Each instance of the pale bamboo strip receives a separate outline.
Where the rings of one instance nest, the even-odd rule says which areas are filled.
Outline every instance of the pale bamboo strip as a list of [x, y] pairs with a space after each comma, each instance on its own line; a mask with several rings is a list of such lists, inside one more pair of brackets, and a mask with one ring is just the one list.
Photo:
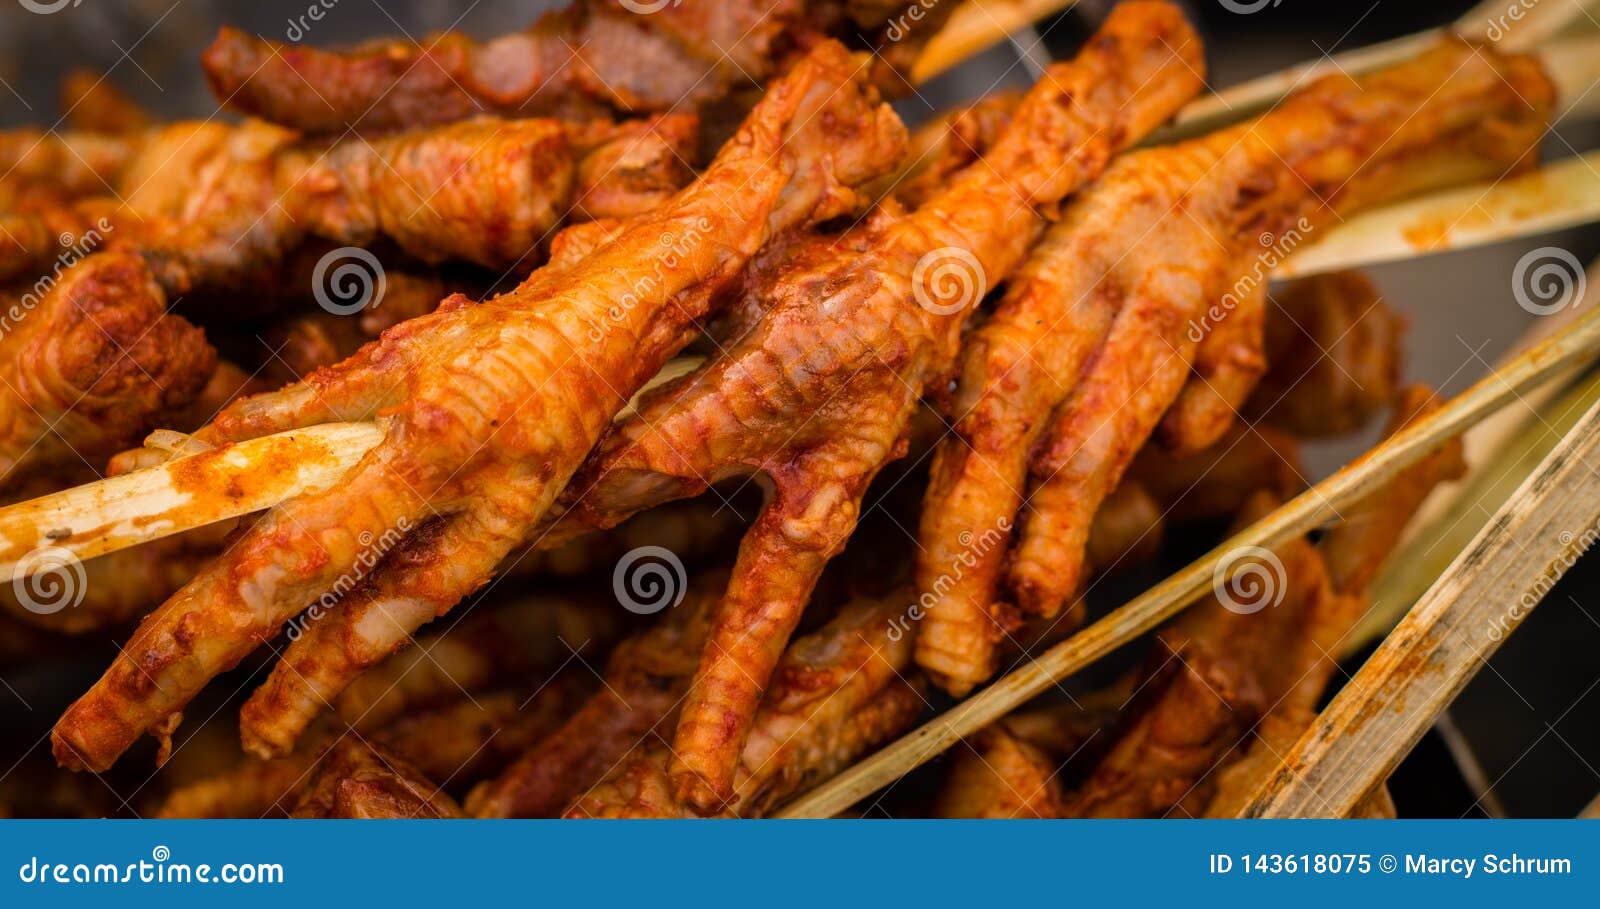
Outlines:
[[30, 572], [35, 561], [29, 556], [44, 549], [63, 550], [80, 560], [260, 510], [311, 489], [326, 487], [340, 477], [382, 438], [383, 432], [373, 423], [340, 423], [281, 433], [217, 448], [0, 509], [0, 572], [9, 577]]
[[911, 69], [911, 79], [914, 84], [921, 85], [1033, 23], [1067, 9], [1075, 4], [1077, 0], [967, 0], [953, 12], [944, 27], [927, 42]]
[[[1440, 511], [1419, 515], [1422, 531], [1406, 539], [1387, 563], [1372, 587], [1372, 608], [1346, 641], [1345, 655], [1351, 655], [1387, 634], [1469, 543], [1487, 518], [1505, 503], [1538, 464], [1555, 447], [1588, 408], [1600, 399], [1600, 371], [1593, 371], [1569, 388], [1537, 389], [1523, 397], [1523, 404], [1536, 409], [1507, 408], [1490, 418], [1514, 417], [1486, 428], [1504, 436], [1490, 453], [1468, 457], [1470, 476], [1449, 491]], [[1467, 433], [1468, 438], [1491, 421], [1486, 420]], [[1473, 448], [1489, 447], [1482, 440]]]
[[1389, 776], [1437, 717], [1454, 699], [1506, 637], [1518, 627], [1554, 583], [1596, 538], [1600, 495], [1600, 405], [1592, 406], [1430, 589], [1290, 751], [1278, 772], [1266, 780], [1243, 811], [1241, 817], [1339, 817], [1350, 811], [1366, 792]]
[[1261, 112], [1295, 89], [1320, 76], [1338, 72], [1356, 75], [1412, 58], [1442, 36], [1454, 32], [1475, 39], [1496, 41], [1500, 47], [1522, 52], [1539, 46], [1574, 24], [1588, 21], [1587, 0], [1544, 0], [1515, 21], [1508, 20], [1509, 8], [1505, 0], [1485, 0], [1447, 28], [1432, 29], [1373, 45], [1339, 53], [1242, 83], [1190, 103], [1177, 117], [1172, 126], [1150, 138], [1152, 143], [1164, 143], [1201, 134]]
[[[1498, 507], [1589, 405], [1600, 396], [1600, 374], [1591, 377], [1583, 387], [1572, 389], [1581, 369], [1555, 376], [1543, 385], [1521, 396], [1522, 408], [1506, 408], [1477, 423], [1461, 437], [1469, 473], [1462, 480], [1436, 489], [1414, 516], [1397, 552], [1388, 560], [1373, 587], [1373, 607], [1347, 639], [1345, 653], [1352, 654], [1388, 632], [1470, 540], [1478, 524], [1470, 518], [1475, 510], [1485, 515]], [[1582, 313], [1600, 305], [1600, 259], [1586, 269], [1582, 291], [1571, 305], [1536, 319], [1504, 355], [1501, 363], [1566, 328]], [[1565, 391], [1569, 393], [1558, 402], [1551, 403]]]
[[781, 812], [785, 817], [826, 817], [834, 815], [1034, 697], [1053, 685], [1158, 625], [1210, 590], [1216, 567], [1231, 553], [1245, 546], [1270, 547], [1310, 531], [1377, 488], [1443, 442], [1557, 373], [1600, 355], [1600, 311], [1590, 311], [1575, 324], [1479, 381], [1434, 413], [1400, 433], [1175, 574], [987, 688], [814, 790]]
[[1537, 235], [1600, 219], [1600, 150], [1559, 161], [1514, 178], [1463, 187], [1388, 206], [1358, 215], [1330, 230], [1314, 244], [1298, 250], [1274, 272], [1274, 278], [1287, 278], [1412, 258], [1433, 253], [1484, 246], [1514, 238]]
[[[0, 573], [13, 577], [37, 567], [47, 569], [51, 561], [27, 558], [38, 549], [63, 550], [82, 560], [271, 507], [304, 492], [333, 484], [384, 436], [374, 423], [333, 423], [287, 432], [191, 454], [192, 437], [164, 430], [153, 432], [146, 445], [182, 455], [150, 467], [0, 509]], [[635, 412], [641, 395], [698, 367], [705, 358], [690, 356], [673, 359], [637, 393], [617, 416], [619, 420]]]
[[[1292, 266], [1315, 256], [1301, 272], [1351, 268], [1418, 254], [1419, 246], [1406, 232], [1421, 211], [1431, 218], [1471, 221], [1477, 208], [1487, 207], [1502, 214], [1493, 226], [1458, 225], [1451, 235], [1455, 243], [1504, 240], [1587, 218], [1600, 220], [1600, 179], [1587, 169], [1567, 162], [1520, 179], [1545, 181], [1572, 191], [1559, 193], [1514, 188], [1503, 193], [1498, 188], [1480, 187], [1450, 191], [1404, 204], [1400, 216], [1380, 211], [1370, 218], [1356, 218], [1298, 252], [1286, 265]], [[282, 485], [249, 500], [254, 507], [196, 508], [194, 504], [207, 490], [191, 485], [189, 495], [180, 500], [163, 491], [171, 484], [169, 476], [186, 458], [163, 465], [167, 473], [134, 472], [115, 479], [67, 490], [47, 498], [52, 507], [69, 509], [75, 520], [71, 525], [59, 521], [47, 527], [36, 522], [38, 507], [29, 502], [0, 510], [0, 556], [11, 551], [11, 563], [29, 550], [58, 543], [45, 532], [63, 527], [80, 528], [110, 523], [89, 520], [110, 494], [98, 487], [113, 481], [120, 506], [116, 533], [75, 529], [74, 534], [88, 534], [66, 549], [99, 555], [199, 526], [225, 511], [229, 517], [272, 506], [306, 487]], [[349, 464], [320, 458], [315, 436], [301, 436], [309, 446], [306, 463], [297, 465], [307, 487], [334, 482]], [[648, 390], [699, 365], [698, 358], [682, 358], [669, 363], [644, 389]], [[212, 496], [229, 496], [230, 477], [208, 474]], [[298, 458], [288, 440], [279, 440], [274, 451], [284, 458]], [[1556, 209], [1557, 214], [1541, 215], [1536, 209], [1542, 205]], [[260, 462], [246, 458], [242, 463], [255, 470]], [[332, 472], [330, 477], [315, 473], [318, 469]], [[343, 439], [343, 444], [353, 444], [354, 435]], [[621, 414], [631, 414], [634, 401]], [[367, 435], [374, 445], [379, 437]]]

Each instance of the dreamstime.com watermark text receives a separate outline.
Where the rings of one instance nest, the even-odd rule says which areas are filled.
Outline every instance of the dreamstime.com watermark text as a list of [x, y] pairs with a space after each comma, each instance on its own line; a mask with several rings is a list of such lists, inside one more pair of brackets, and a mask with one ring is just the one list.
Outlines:
[[1556, 536], [1561, 549], [1544, 570], [1510, 608], [1491, 623], [1488, 634], [1490, 640], [1497, 643], [1503, 641], [1556, 585], [1567, 572], [1600, 538], [1600, 522], [1596, 522], [1576, 533], [1564, 530]]
[[163, 844], [152, 849], [150, 858], [126, 863], [100, 862], [58, 862], [34, 856], [18, 868], [19, 879], [23, 884], [52, 885], [191, 884], [277, 885], [285, 883], [285, 870], [281, 863], [226, 863], [220, 864], [172, 862], [170, 849]]

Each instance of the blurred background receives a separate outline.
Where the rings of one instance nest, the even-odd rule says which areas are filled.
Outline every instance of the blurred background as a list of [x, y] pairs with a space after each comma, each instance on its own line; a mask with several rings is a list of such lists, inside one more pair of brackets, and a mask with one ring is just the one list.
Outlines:
[[[142, 103], [168, 118], [218, 115], [197, 63], [200, 51], [224, 22], [270, 38], [328, 45], [399, 33], [418, 39], [432, 31], [451, 28], [486, 37], [522, 27], [554, 3], [537, 0], [323, 0], [321, 19], [304, 27], [309, 0], [263, 3], [250, 0], [0, 0], [0, 126], [55, 124], [59, 79], [74, 67], [99, 71]], [[1600, 660], [1600, 557], [1590, 557], [1575, 567], [1477, 677], [1440, 726], [1424, 740], [1392, 781], [1401, 816], [1573, 816], [1600, 791]], [[1370, 270], [1391, 305], [1410, 316], [1408, 377], [1456, 394], [1483, 374], [1535, 318], [1513, 301], [1511, 275], [1516, 260], [1533, 247], [1556, 245], [1586, 263], [1600, 252], [1600, 231], [1582, 228], [1480, 250], [1444, 254]], [[1246, 16], [1217, 0], [1186, 0], [1207, 39], [1213, 86], [1220, 88], [1284, 66], [1450, 22], [1471, 2], [1272, 3]], [[1029, 83], [1032, 64], [1069, 54], [1111, 3], [1085, 0], [1074, 9], [974, 59], [899, 104], [910, 122], [996, 87]], [[52, 676], [0, 677], [0, 726], [18, 743], [34, 742], [79, 686]], [[1595, 123], [1565, 124], [1546, 141], [1546, 157], [1563, 157], [1600, 145]], [[1312, 464], [1325, 475], [1371, 443], [1374, 434], [1313, 449]], [[912, 779], [881, 807], [886, 813], [914, 813], [920, 787]], [[97, 645], [80, 670], [97, 674], [108, 658]]]

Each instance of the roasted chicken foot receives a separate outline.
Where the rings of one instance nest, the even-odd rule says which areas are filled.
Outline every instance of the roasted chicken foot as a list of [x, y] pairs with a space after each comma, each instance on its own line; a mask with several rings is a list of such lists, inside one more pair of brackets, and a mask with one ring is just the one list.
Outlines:
[[[779, 662], [743, 749], [735, 779], [735, 798], [725, 816], [761, 817], [789, 798], [834, 775], [861, 756], [909, 727], [927, 706], [918, 682], [907, 677], [911, 654], [910, 638], [897, 633], [895, 621], [908, 608], [909, 590], [885, 597], [862, 599], [848, 604], [825, 627], [792, 642]], [[697, 814], [676, 797], [669, 775], [671, 751], [664, 737], [648, 739], [567, 810], [568, 818], [692, 818]]]
[[603, 443], [571, 489], [566, 515], [581, 525], [602, 526], [663, 501], [698, 494], [720, 479], [756, 473], [770, 483], [770, 499], [745, 538], [674, 739], [672, 771], [679, 799], [710, 815], [728, 808], [737, 762], [765, 686], [823, 569], [851, 537], [867, 486], [886, 464], [902, 455], [919, 401], [947, 382], [965, 324], [977, 307], [986, 283], [1002, 281], [1021, 260], [1042, 223], [1041, 211], [1093, 178], [1114, 153], [1164, 121], [1201, 87], [1199, 41], [1175, 8], [1161, 3], [1124, 3], [1076, 60], [1054, 66], [1020, 104], [993, 148], [908, 214], [892, 203], [841, 236], [796, 236], [770, 248], [753, 263], [727, 319], [719, 352], [701, 370], [658, 389]]
[[[1300, 538], [1274, 550], [1273, 559], [1248, 564], [1256, 582], [1228, 577], [1215, 598], [1199, 603], [1158, 635], [1159, 646], [1140, 694], [1112, 748], [1083, 785], [1067, 800], [1066, 816], [1135, 817], [1180, 812], [1199, 816], [1218, 795], [1213, 793], [1219, 767], [1240, 759], [1242, 739], [1266, 717], [1274, 717], [1261, 734], [1277, 735], [1286, 721], [1307, 725], [1336, 670], [1343, 639], [1369, 608], [1368, 588], [1420, 503], [1437, 484], [1456, 478], [1464, 471], [1460, 442], [1455, 439], [1343, 514], [1341, 523], [1315, 544]], [[1413, 387], [1403, 394], [1389, 429], [1393, 433], [1438, 407], [1427, 388]], [[1247, 505], [1244, 523], [1270, 512], [1280, 500], [1265, 492]]]
[[[530, 270], [539, 261], [532, 255], [564, 221], [627, 216], [654, 208], [687, 182], [698, 136], [697, 119], [680, 113], [648, 120], [570, 124], [548, 119], [467, 122], [369, 140], [349, 138], [330, 145], [303, 140], [294, 132], [252, 120], [235, 126], [213, 121], [176, 123], [144, 133], [137, 153], [121, 164], [115, 184], [90, 198], [35, 205], [12, 218], [19, 233], [44, 235], [40, 243], [0, 256], [0, 278], [24, 274], [59, 255], [56, 233], [80, 235], [98, 226], [97, 243], [140, 252], [167, 292], [260, 290], [303, 242], [314, 237], [336, 245], [364, 247], [383, 239], [421, 262], [464, 261], [500, 269]], [[336, 284], [321, 289], [342, 304]]]
[[[1126, 155], [1087, 193], [1074, 202], [1034, 251], [991, 318], [968, 340], [954, 406], [955, 432], [936, 454], [923, 514], [918, 586], [936, 597], [918, 641], [918, 662], [948, 691], [960, 695], [993, 675], [997, 641], [1026, 616], [1055, 617], [1077, 600], [1086, 577], [1085, 546], [1095, 513], [1191, 378], [1199, 347], [1207, 351], [1200, 376], [1209, 405], [1187, 408], [1172, 432], [1186, 450], [1215, 437], [1261, 372], [1258, 321], [1267, 262], [1355, 208], [1444, 183], [1497, 177], [1531, 160], [1550, 113], [1554, 90], [1534, 61], [1451, 40], [1412, 60], [1360, 78], [1333, 75], [1312, 84], [1257, 121], [1190, 142]], [[998, 545], [971, 545], [999, 534]]]
[[[212, 444], [339, 419], [379, 417], [387, 438], [334, 487], [289, 500], [260, 518], [221, 559], [148, 617], [108, 673], [62, 717], [54, 733], [57, 758], [66, 766], [104, 769], [147, 730], [162, 728], [207, 681], [254, 649], [306, 605], [333, 591], [354, 624], [314, 622], [246, 708], [244, 734], [249, 750], [264, 755], [285, 754], [307, 721], [362, 668], [406, 643], [413, 630], [486, 582], [504, 556], [526, 539], [621, 407], [688, 339], [756, 252], [775, 235], [852, 210], [858, 202], [852, 188], [888, 170], [904, 150], [904, 128], [859, 80], [857, 62], [838, 44], [824, 43], [777, 82], [702, 177], [656, 211], [624, 222], [610, 239], [573, 266], [537, 272], [514, 291], [481, 304], [448, 299], [435, 314], [394, 327], [356, 356], [293, 387], [232, 406], [196, 436]], [[328, 660], [327, 634], [343, 659]]]
[[[708, 106], [736, 92], [757, 89], [805, 47], [825, 36], [878, 31], [907, 4], [798, 0], [729, 0], [717, 3], [670, 3], [644, 14], [617, 0], [576, 0], [570, 6], [543, 14], [529, 29], [482, 42], [456, 32], [431, 35], [420, 41], [380, 40], [338, 52], [262, 40], [225, 27], [201, 59], [217, 98], [239, 110], [308, 132], [378, 131], [461, 120], [486, 112], [510, 117], [540, 115], [590, 119], [617, 111], [656, 112]], [[908, 67], [906, 56], [942, 24], [954, 3], [925, 7], [890, 43], [888, 60]], [[879, 79], [892, 89], [904, 84], [895, 77]]]

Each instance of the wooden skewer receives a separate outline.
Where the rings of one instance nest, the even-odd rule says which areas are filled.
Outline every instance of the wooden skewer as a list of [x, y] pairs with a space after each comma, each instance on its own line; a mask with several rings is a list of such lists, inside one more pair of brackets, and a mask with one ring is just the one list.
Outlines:
[[912, 66], [911, 81], [920, 86], [1019, 30], [1074, 5], [1077, 0], [967, 0], [952, 12], [944, 27], [929, 40]]
[[[22, 556], [43, 546], [62, 547], [83, 559], [272, 506], [303, 491], [335, 482], [381, 435], [374, 426], [358, 424], [329, 424], [310, 431], [283, 434], [226, 448], [227, 456], [211, 451], [0, 510], [0, 563], [13, 575]], [[1482, 244], [1600, 218], [1600, 152], [1563, 162], [1506, 183], [1465, 188], [1376, 211], [1342, 225], [1286, 263], [1279, 276], [1355, 267], [1441, 249]], [[1062, 0], [974, 0], [955, 13], [945, 32], [974, 34], [971, 17], [977, 16], [1011, 30], [1071, 4]], [[1600, 56], [1600, 45], [1592, 41], [1562, 51], [1558, 70], [1567, 74], [1567, 85], [1588, 87]], [[1552, 13], [1524, 19], [1517, 33], [1535, 41], [1549, 35]], [[277, 483], [252, 484], [252, 494], [237, 494], [236, 477], [274, 472]], [[693, 368], [695, 363], [672, 363], [647, 388]], [[1279, 82], [1292, 83], [1295, 71], [1280, 75]], [[292, 473], [270, 467], [293, 462]], [[229, 474], [221, 465], [237, 466], [239, 473]], [[1556, 4], [1566, 17], [1572, 9]]]
[[[1600, 91], [1592, 90], [1600, 78], [1600, 40], [1592, 36], [1552, 41], [1571, 26], [1592, 22], [1586, 13], [1591, 0], [1546, 0], [1531, 9], [1508, 7], [1503, 0], [1486, 0], [1447, 28], [1432, 29], [1288, 68], [1195, 100], [1179, 113], [1172, 125], [1153, 134], [1145, 144], [1158, 145], [1198, 136], [1259, 113], [1305, 83], [1333, 72], [1360, 74], [1411, 58], [1448, 33], [1492, 42], [1507, 50], [1526, 51], [1536, 48], [1556, 86], [1560, 106], [1556, 120], [1600, 114]], [[1077, 0], [967, 0], [926, 46], [912, 67], [912, 83], [921, 85], [1012, 34], [1074, 5]], [[1515, 8], [1519, 18], [1510, 18]]]
[[80, 560], [271, 507], [285, 499], [334, 483], [384, 436], [373, 423], [339, 423], [282, 433], [211, 449], [148, 468], [62, 491], [0, 509], [0, 565], [9, 578], [29, 571], [29, 554], [44, 547], [64, 549]]
[[[315, 433], [286, 433], [256, 448], [231, 447], [233, 461], [218, 461], [210, 451], [0, 510], [0, 563], [10, 573], [24, 553], [43, 546], [63, 546], [84, 559], [274, 505], [306, 489], [333, 483], [364, 453], [359, 444], [376, 445], [382, 433], [355, 428], [366, 424], [328, 424]], [[1599, 152], [1546, 167], [1498, 186], [1487, 184], [1444, 192], [1355, 217], [1298, 251], [1274, 273], [1275, 277], [1351, 268], [1446, 249], [1490, 243], [1600, 218], [1600, 156]], [[256, 495], [238, 498], [232, 489], [238, 477], [289, 461], [296, 458], [298, 482], [262, 487]], [[671, 361], [639, 394], [697, 367], [702, 360], [690, 357]], [[324, 435], [338, 440], [337, 457], [326, 455]], [[230, 474], [208, 466], [222, 463], [239, 465], [240, 474]], [[114, 511], [116, 520], [94, 518], [104, 508]], [[637, 397], [618, 416], [632, 414]], [[227, 500], [200, 508], [203, 499]], [[173, 493], [181, 473], [183, 495]]]
[[1600, 310], [1590, 311], [1572, 326], [1493, 372], [1428, 417], [1411, 426], [1170, 577], [987, 688], [831, 780], [783, 810], [782, 817], [828, 817], [834, 815], [1034, 697], [1056, 683], [1157, 626], [1211, 589], [1215, 568], [1232, 552], [1247, 546], [1271, 547], [1310, 531], [1371, 492], [1447, 440], [1560, 371], [1590, 360], [1600, 353]]
[[[1558, 578], [1600, 534], [1600, 471], [1593, 460], [1600, 451], [1600, 403], [1595, 403], [1510, 498], [1320, 716], [1285, 758], [1284, 766], [1264, 782], [1240, 816], [1245, 817], [1338, 817], [1348, 812], [1371, 787], [1388, 777], [1441, 711], [1449, 705], [1497, 647], [1523, 621]], [[1592, 312], [1583, 323], [1597, 322]]]
[[[1488, 428], [1509, 433], [1498, 450], [1474, 467], [1464, 482], [1455, 488], [1434, 518], [1422, 524], [1422, 531], [1404, 541], [1371, 589], [1373, 607], [1347, 641], [1343, 652], [1349, 656], [1389, 633], [1399, 619], [1410, 609], [1467, 546], [1484, 520], [1505, 502], [1549, 453], [1558, 445], [1585, 412], [1600, 399], [1600, 371], [1592, 371], [1560, 396], [1529, 394], [1522, 403], [1537, 409], [1527, 414], [1516, 414], [1508, 407], [1494, 417], [1521, 417]], [[1491, 422], [1487, 420], [1473, 431]]]
[[[1523, 13], [1518, 20], [1510, 20], [1506, 0], [1485, 0], [1447, 28], [1437, 28], [1333, 55], [1245, 82], [1192, 102], [1177, 117], [1173, 125], [1150, 138], [1156, 144], [1192, 137], [1259, 113], [1295, 89], [1316, 78], [1336, 72], [1358, 75], [1413, 57], [1447, 34], [1456, 33], [1478, 40], [1488, 40], [1507, 50], [1524, 51], [1538, 47], [1585, 17], [1587, 0], [1547, 0]], [[1590, 83], [1584, 82], [1574, 97], [1580, 96]], [[1571, 84], [1557, 78], [1558, 85], [1569, 89]]]
[[1564, 160], [1511, 179], [1479, 184], [1434, 194], [1367, 212], [1336, 226], [1314, 244], [1296, 252], [1274, 272], [1274, 278], [1287, 278], [1405, 259], [1443, 251], [1476, 247], [1600, 220], [1600, 150]]
[[1592, 118], [1600, 114], [1600, 91], [1595, 88], [1600, 79], [1600, 40], [1593, 35], [1555, 40], [1540, 47], [1537, 54], [1556, 87], [1557, 110], [1554, 119], [1558, 122], [1566, 120]]
[[[1500, 506], [1589, 406], [1600, 397], [1600, 370], [1580, 380], [1580, 370], [1571, 370], [1520, 396], [1524, 408], [1506, 408], [1480, 421], [1461, 437], [1469, 473], [1459, 481], [1436, 489], [1415, 515], [1397, 551], [1386, 562], [1371, 590], [1372, 607], [1345, 642], [1344, 655], [1351, 655], [1389, 632], [1470, 540], [1484, 517]], [[1582, 294], [1571, 305], [1536, 319], [1499, 362], [1503, 363], [1570, 325], [1580, 315], [1600, 306], [1600, 262], [1597, 258], [1586, 270]]]
[[[31, 571], [30, 553], [43, 548], [63, 549], [82, 560], [268, 508], [305, 492], [333, 485], [384, 437], [375, 423], [329, 423], [188, 454], [197, 443], [184, 434], [158, 429], [145, 444], [176, 456], [158, 465], [44, 496], [0, 509], [0, 573], [13, 578]], [[705, 358], [692, 356], [673, 359], [615, 417], [620, 420], [635, 412], [640, 397], [661, 384], [696, 369]]]

